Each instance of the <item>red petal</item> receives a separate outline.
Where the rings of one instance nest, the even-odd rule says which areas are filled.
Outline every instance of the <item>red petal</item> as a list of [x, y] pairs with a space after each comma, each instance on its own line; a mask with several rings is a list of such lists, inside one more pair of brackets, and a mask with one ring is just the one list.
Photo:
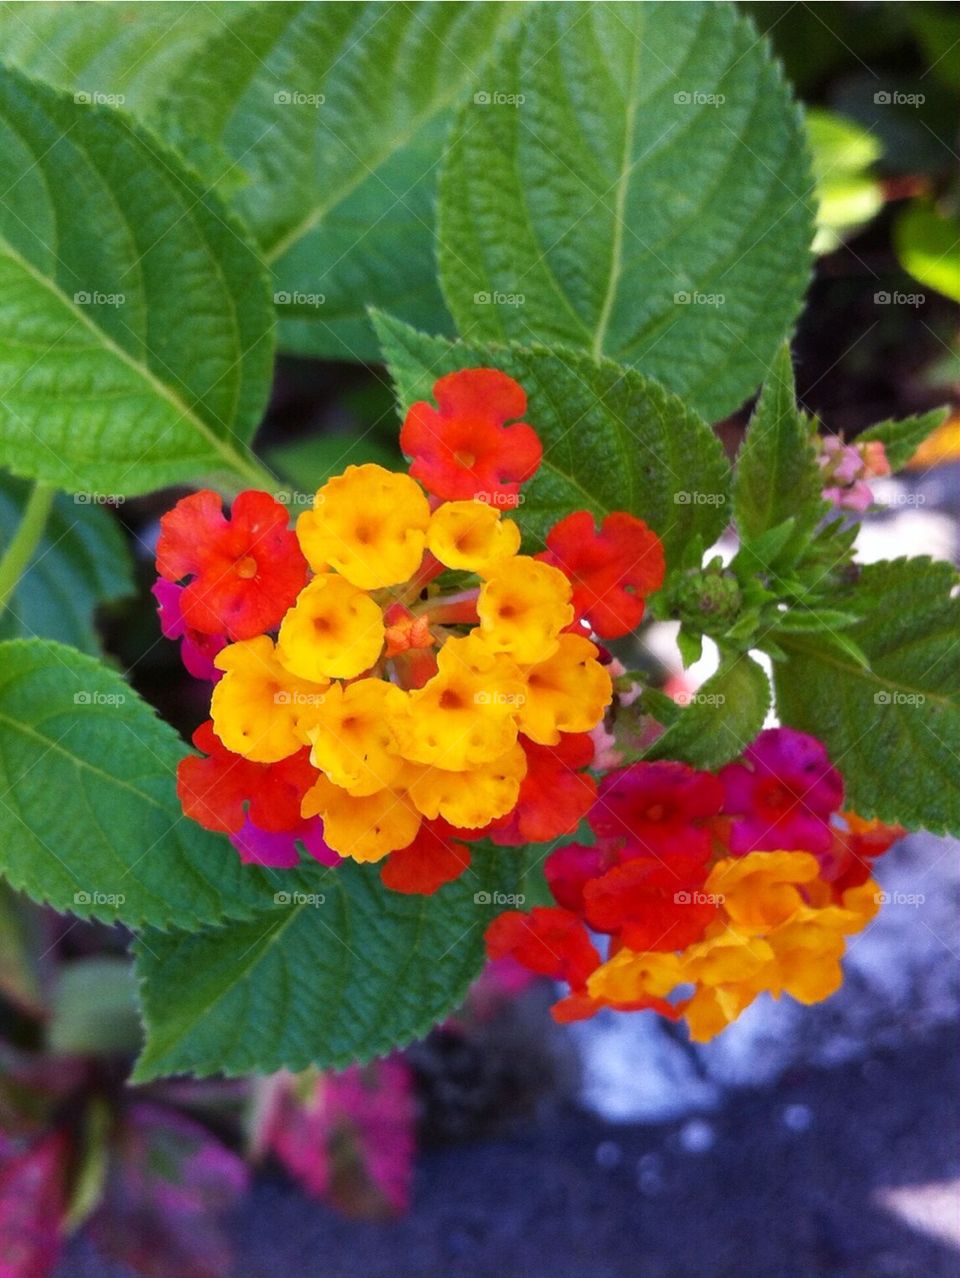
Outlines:
[[392, 852], [381, 867], [381, 877], [386, 887], [401, 893], [429, 895], [445, 884], [458, 878], [470, 865], [471, 853], [465, 845], [449, 838], [443, 829], [438, 829], [436, 823], [424, 822], [413, 842], [405, 848]]

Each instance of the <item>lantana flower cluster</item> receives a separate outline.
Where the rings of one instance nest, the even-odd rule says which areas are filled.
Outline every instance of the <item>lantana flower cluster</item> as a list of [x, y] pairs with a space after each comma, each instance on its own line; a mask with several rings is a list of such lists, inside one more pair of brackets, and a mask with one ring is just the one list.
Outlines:
[[639, 762], [607, 774], [587, 818], [596, 842], [563, 846], [549, 856], [544, 870], [557, 906], [502, 913], [487, 929], [487, 947], [491, 958], [513, 957], [529, 969], [568, 984], [571, 990], [552, 1010], [558, 1021], [583, 1019], [606, 1007], [625, 1011], [651, 1009], [671, 1019], [684, 1018], [694, 1041], [708, 1041], [740, 1015], [761, 992], [788, 993], [804, 1004], [822, 1000], [839, 988], [846, 937], [863, 929], [877, 911], [881, 892], [871, 876], [872, 862], [905, 832], [843, 812], [844, 782], [818, 740], [786, 727], [764, 730], [737, 761], [712, 774], [675, 761]]
[[207, 828], [228, 833], [245, 861], [280, 867], [296, 865], [301, 848], [328, 865], [343, 857], [382, 863], [382, 878], [395, 891], [430, 892], [463, 872], [470, 860], [469, 843], [480, 837], [508, 846], [572, 834], [596, 798], [591, 733], [613, 696], [606, 655], [594, 640], [624, 636], [640, 622], [646, 597], [663, 583], [664, 561], [660, 541], [644, 522], [626, 513], [610, 513], [598, 528], [590, 512], [576, 511], [554, 526], [539, 554], [522, 553], [520, 527], [509, 515], [541, 463], [541, 442], [527, 422], [525, 391], [503, 372], [482, 368], [454, 372], [435, 383], [435, 404], [415, 403], [406, 416], [399, 443], [411, 461], [409, 475], [371, 464], [353, 465], [324, 484], [292, 530], [286, 509], [265, 492], [241, 492], [226, 517], [218, 494], [206, 490], [186, 497], [161, 520], [156, 591], [164, 633], [179, 640], [188, 671], [213, 681], [210, 717], [193, 736], [198, 751], [179, 766], [178, 790], [185, 814]]

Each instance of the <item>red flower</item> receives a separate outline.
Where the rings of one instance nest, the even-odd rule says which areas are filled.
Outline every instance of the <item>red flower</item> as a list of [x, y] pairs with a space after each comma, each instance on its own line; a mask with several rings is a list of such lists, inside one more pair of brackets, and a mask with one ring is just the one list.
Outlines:
[[392, 852], [381, 867], [381, 878], [387, 888], [400, 893], [430, 895], [443, 885], [456, 879], [470, 866], [471, 853], [464, 844], [451, 838], [452, 827], [441, 819], [422, 823], [415, 839], [406, 847]]
[[681, 1014], [680, 1009], [664, 999], [651, 996], [639, 1001], [614, 1003], [603, 998], [594, 998], [586, 993], [573, 993], [554, 1003], [550, 1010], [554, 1020], [561, 1024], [566, 1024], [590, 1018], [606, 1007], [611, 1007], [620, 1012], [652, 1010], [672, 1021], [677, 1021]]
[[538, 557], [563, 570], [573, 585], [573, 603], [578, 619], [586, 619], [596, 635], [608, 639], [622, 637], [636, 628], [643, 616], [646, 597], [662, 587], [665, 571], [665, 557], [659, 537], [641, 520], [626, 512], [615, 512], [604, 518], [599, 533], [595, 528], [593, 515], [586, 511], [576, 511], [554, 525], [547, 537], [548, 550]]
[[681, 854], [707, 860], [712, 850], [711, 821], [720, 811], [723, 801], [723, 787], [715, 776], [675, 761], [638, 762], [608, 775], [601, 784], [598, 800], [588, 818], [598, 838], [616, 840], [622, 843], [622, 857], [649, 856], [659, 859]]
[[610, 864], [610, 856], [601, 845], [589, 846], [573, 843], [557, 849], [549, 855], [544, 864], [545, 878], [553, 896], [559, 906], [582, 915], [584, 911], [584, 889], [589, 882], [603, 874]]
[[225, 634], [232, 640], [251, 638], [277, 626], [306, 581], [307, 567], [294, 532], [289, 527], [286, 509], [266, 493], [252, 490], [239, 493], [233, 504], [230, 519], [224, 518], [220, 496], [207, 489], [186, 497], [161, 518], [156, 565], [161, 576], [172, 582], [191, 577], [180, 600], [183, 618], [188, 628], [208, 634]]
[[403, 452], [413, 459], [409, 473], [436, 496], [445, 500], [478, 499], [504, 506], [516, 506], [520, 485], [534, 475], [541, 461], [542, 447], [534, 429], [524, 422], [506, 426], [507, 420], [521, 417], [526, 409], [526, 396], [522, 387], [507, 375], [495, 369], [481, 368], [457, 371], [440, 378], [432, 389], [438, 408], [422, 401], [411, 405], [401, 430], [400, 443]]
[[249, 820], [263, 831], [276, 832], [298, 829], [301, 824], [300, 806], [303, 796], [316, 780], [316, 771], [309, 762], [309, 751], [305, 749], [277, 763], [266, 764], [251, 762], [227, 750], [214, 732], [212, 722], [201, 724], [193, 735], [193, 744], [208, 757], [188, 756], [181, 760], [178, 769], [177, 792], [185, 814], [209, 830], [236, 834], [243, 827], [249, 811]]
[[833, 838], [828, 818], [843, 802], [844, 787], [841, 775], [830, 763], [825, 747], [813, 736], [788, 728], [773, 728], [762, 731], [743, 754], [743, 761], [725, 766], [719, 775], [725, 791], [724, 812], [735, 817], [730, 826], [730, 851], [737, 856], [753, 851], [806, 850], [817, 854], [829, 851]]
[[695, 857], [673, 856], [668, 862], [642, 857], [631, 859], [585, 885], [584, 895], [587, 923], [598, 931], [617, 934], [624, 945], [638, 951], [683, 949], [701, 939], [706, 928], [718, 913], [718, 906], [701, 891], [707, 872], [706, 863]]
[[596, 795], [596, 784], [591, 776], [580, 771], [593, 761], [594, 745], [590, 735], [566, 733], [556, 746], [543, 746], [521, 737], [521, 742], [527, 757], [527, 771], [521, 784], [517, 803], [511, 813], [490, 829], [489, 836], [494, 843], [507, 846], [546, 841], [575, 831], [580, 821], [592, 806]]
[[567, 982], [575, 990], [584, 991], [589, 975], [600, 965], [600, 958], [582, 922], [571, 912], [560, 908], [536, 907], [529, 913], [507, 911], [491, 921], [485, 934], [488, 956], [492, 959], [511, 957], [538, 974]]
[[837, 900], [842, 901], [843, 893], [850, 888], [862, 886], [873, 874], [874, 861], [907, 833], [903, 827], [886, 825], [878, 820], [866, 820], [849, 811], [839, 814], [846, 828], [832, 827], [832, 846], [828, 852], [820, 855], [821, 877], [829, 883]]

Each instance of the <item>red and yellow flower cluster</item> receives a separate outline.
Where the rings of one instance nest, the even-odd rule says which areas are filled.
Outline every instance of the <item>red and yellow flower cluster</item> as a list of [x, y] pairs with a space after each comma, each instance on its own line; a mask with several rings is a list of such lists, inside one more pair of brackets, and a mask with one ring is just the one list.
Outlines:
[[[842, 812], [843, 782], [819, 741], [795, 730], [780, 728], [763, 731], [738, 761], [713, 774], [671, 761], [637, 763], [607, 775], [587, 819], [597, 840], [593, 845], [570, 844], [550, 854], [544, 869], [557, 906], [502, 913], [487, 929], [487, 946], [491, 958], [511, 956], [531, 970], [568, 983], [571, 992], [553, 1008], [558, 1021], [582, 1019], [605, 1007], [621, 1010], [653, 1009], [672, 1019], [685, 1018], [694, 1041], [709, 1041], [766, 990], [776, 997], [785, 992], [804, 1003], [820, 1001], [839, 988], [846, 935], [860, 931], [878, 910], [879, 889], [870, 876], [872, 862], [904, 832]], [[594, 943], [598, 935], [610, 938], [605, 960]]]
[[229, 833], [244, 859], [276, 866], [296, 864], [301, 846], [320, 860], [383, 861], [383, 881], [398, 891], [429, 892], [460, 874], [469, 863], [468, 842], [482, 835], [500, 844], [524, 844], [572, 833], [596, 797], [590, 735], [611, 699], [611, 679], [593, 637], [610, 638], [633, 630], [665, 573], [661, 543], [643, 522], [627, 514], [610, 514], [597, 530], [592, 514], [577, 511], [554, 526], [540, 555], [522, 554], [520, 528], [507, 514], [542, 461], [540, 440], [522, 418], [527, 402], [521, 386], [496, 369], [471, 369], [449, 374], [434, 385], [435, 404], [413, 404], [402, 429], [401, 446], [412, 460], [409, 474], [393, 473], [373, 464], [352, 466], [323, 485], [292, 531], [285, 508], [264, 492], [243, 492], [225, 518], [218, 495], [207, 490], [182, 499], [160, 522], [157, 592], [165, 634], [180, 639], [187, 669], [214, 679], [210, 721], [199, 727], [193, 742], [204, 754], [183, 759], [177, 784], [185, 813], [206, 827]]

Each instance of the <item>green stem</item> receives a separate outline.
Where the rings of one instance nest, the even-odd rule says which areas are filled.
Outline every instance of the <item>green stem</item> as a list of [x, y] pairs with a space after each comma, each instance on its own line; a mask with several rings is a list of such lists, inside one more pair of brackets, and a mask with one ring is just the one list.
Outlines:
[[33, 487], [25, 507], [17, 530], [0, 559], [0, 616], [4, 612], [20, 581], [30, 564], [44, 531], [49, 513], [56, 493], [56, 488], [37, 483]]

